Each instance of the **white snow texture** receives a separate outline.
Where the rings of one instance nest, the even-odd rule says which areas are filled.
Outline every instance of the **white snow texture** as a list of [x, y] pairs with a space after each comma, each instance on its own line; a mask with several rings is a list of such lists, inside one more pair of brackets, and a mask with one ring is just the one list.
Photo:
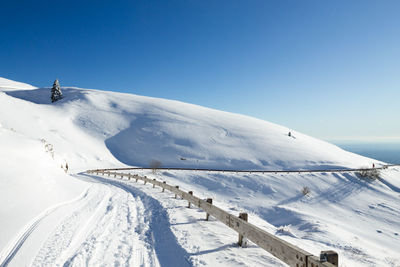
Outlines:
[[[284, 266], [286, 265], [250, 242], [249, 247], [244, 249], [236, 246], [237, 235], [217, 220], [204, 221], [204, 213], [196, 208], [186, 209], [186, 203], [147, 185], [83, 175], [86, 169], [134, 166], [149, 167], [151, 160], [158, 160], [166, 167], [211, 168], [239, 170], [303, 170], [349, 168], [380, 166], [384, 163], [345, 151], [334, 145], [302, 134], [292, 129], [250, 117], [211, 109], [182, 102], [120, 93], [69, 87], [62, 87], [63, 99], [51, 104], [50, 88], [37, 88], [31, 85], [0, 78], [0, 228], [0, 266], [213, 266]], [[252, 174], [181, 171], [165, 171], [154, 174], [150, 171], [138, 171], [137, 173], [178, 185], [185, 190], [193, 190], [197, 196], [213, 198], [216, 205], [234, 214], [244, 211], [249, 212], [249, 221], [271, 233], [316, 255], [322, 250], [336, 250], [339, 254], [340, 266], [400, 266], [400, 202], [400, 168], [395, 167], [382, 171], [379, 180], [362, 179], [354, 173], [302, 173]], [[311, 190], [306, 197], [300, 192], [305, 185]], [[69, 169], [65, 172], [67, 162]]]

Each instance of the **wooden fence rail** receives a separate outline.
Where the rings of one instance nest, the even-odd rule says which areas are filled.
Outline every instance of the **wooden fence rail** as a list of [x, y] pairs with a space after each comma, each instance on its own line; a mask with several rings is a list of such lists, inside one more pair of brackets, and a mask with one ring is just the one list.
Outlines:
[[130, 171], [143, 170], [167, 170], [188, 171], [211, 172], [216, 172], [239, 173], [297, 173], [322, 173], [326, 172], [329, 173], [352, 172], [356, 172], [374, 170], [382, 170], [387, 169], [392, 167], [396, 167], [400, 166], [400, 164], [386, 164], [388, 165], [383, 165], [379, 167], [365, 168], [353, 168], [331, 169], [314, 169], [306, 170], [302, 169], [296, 170], [242, 170], [218, 169], [213, 169], [191, 168], [184, 168], [162, 167], [157, 167], [153, 168], [149, 167], [134, 167], [120, 168], [100, 169], [98, 170], [105, 171], [127, 171], [132, 170]]
[[333, 251], [321, 251], [320, 258], [308, 252], [279, 238], [248, 222], [239, 217], [229, 213], [215, 206], [208, 200], [204, 200], [194, 196], [192, 191], [186, 192], [182, 190], [177, 186], [173, 186], [161, 181], [154, 179], [150, 179], [145, 176], [140, 176], [136, 174], [113, 172], [106, 170], [96, 170], [88, 170], [87, 173], [92, 174], [113, 176], [122, 178], [127, 176], [128, 180], [135, 179], [135, 181], [142, 180], [145, 184], [149, 183], [160, 187], [164, 190], [165, 189], [186, 200], [191, 204], [196, 206], [234, 230], [239, 234], [239, 241], [241, 244], [241, 239], [246, 238], [262, 248], [290, 266], [301, 267], [331, 267], [338, 266], [338, 254]]

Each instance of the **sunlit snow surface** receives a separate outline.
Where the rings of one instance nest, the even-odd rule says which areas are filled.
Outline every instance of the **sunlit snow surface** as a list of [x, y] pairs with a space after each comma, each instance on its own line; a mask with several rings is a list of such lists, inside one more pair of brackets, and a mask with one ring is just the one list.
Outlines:
[[[122, 167], [128, 165], [148, 167], [152, 160], [159, 160], [164, 166], [177, 167], [278, 170], [287, 169], [317, 169], [354, 168], [382, 164], [377, 161], [350, 153], [328, 143], [302, 134], [288, 128], [246, 116], [223, 112], [181, 102], [133, 95], [76, 88], [61, 88], [65, 98], [51, 105], [49, 88], [38, 88], [0, 78], [0, 219], [0, 264], [21, 265], [98, 265], [99, 261], [107, 265], [162, 266], [202, 265], [219, 266], [247, 265], [252, 266], [276, 266], [280, 262], [254, 245], [247, 249], [239, 249], [234, 245], [237, 235], [219, 222], [203, 222], [204, 213], [196, 209], [185, 209], [185, 203], [148, 186], [113, 182], [83, 175], [69, 176], [60, 168], [68, 162], [70, 174], [93, 168]], [[247, 210], [251, 222], [317, 255], [320, 250], [332, 249], [339, 252], [341, 266], [400, 266], [400, 221], [400, 174], [399, 169], [390, 169], [383, 172], [381, 181], [362, 181], [352, 173], [334, 174], [229, 174], [167, 171], [156, 174], [143, 173], [176, 184], [203, 197], [212, 197], [217, 205], [234, 214]], [[310, 196], [303, 196], [300, 191], [304, 185], [310, 188]]]
[[0, 90], [5, 91], [20, 89], [24, 89], [25, 90], [30, 89], [34, 89], [38, 88], [28, 84], [15, 81], [0, 77]]

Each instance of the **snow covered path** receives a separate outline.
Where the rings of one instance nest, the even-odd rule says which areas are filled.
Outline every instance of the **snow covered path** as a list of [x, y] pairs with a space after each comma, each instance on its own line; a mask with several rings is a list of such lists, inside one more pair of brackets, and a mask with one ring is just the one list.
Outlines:
[[[288, 266], [261, 248], [251, 243], [247, 248], [242, 248], [237, 245], [237, 233], [222, 223], [211, 217], [209, 221], [205, 221], [205, 212], [197, 207], [187, 208], [187, 202], [183, 200], [174, 198], [174, 194], [167, 191], [163, 192], [160, 188], [153, 188], [150, 184], [144, 185], [143, 183], [111, 178], [103, 178], [96, 176], [92, 176], [102, 182], [108, 183], [132, 192], [144, 199], [145, 206], [151, 210], [152, 220], [150, 227], [154, 241], [155, 251], [161, 266], [188, 266], [187, 260], [193, 266], [247, 266], [251, 267], [258, 266]], [[152, 204], [146, 205], [147, 201]]]
[[246, 248], [237, 247], [237, 234], [212, 217], [209, 222], [204, 220], [206, 214], [201, 210], [193, 207], [188, 210], [186, 201], [175, 199], [173, 195], [147, 185], [86, 175], [75, 175], [76, 178], [89, 182], [89, 188], [78, 198], [51, 208], [40, 215], [28, 225], [6, 255], [0, 258], [0, 266], [165, 266], [287, 266], [266, 252], [253, 244]]
[[[126, 266], [155, 266], [164, 265], [162, 261], [171, 262], [172, 256], [174, 264], [181, 266], [190, 266], [186, 253], [176, 242], [176, 238], [170, 238], [172, 235], [167, 217], [159, 203], [132, 188], [124, 187], [123, 188], [86, 177], [92, 184], [84, 194], [78, 199], [49, 209], [30, 224], [9, 252], [2, 259], [0, 266]], [[156, 221], [152, 215], [151, 212], [156, 212]], [[158, 240], [161, 235], [165, 242]]]

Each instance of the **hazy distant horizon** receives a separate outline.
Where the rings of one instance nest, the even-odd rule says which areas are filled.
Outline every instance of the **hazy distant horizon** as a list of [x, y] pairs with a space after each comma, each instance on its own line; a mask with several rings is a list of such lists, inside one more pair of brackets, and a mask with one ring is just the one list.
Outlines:
[[332, 142], [336, 145], [348, 151], [368, 157], [382, 161], [392, 164], [400, 164], [400, 142], [369, 142], [365, 141], [361, 142], [354, 141], [354, 142], [349, 141], [345, 142]]

